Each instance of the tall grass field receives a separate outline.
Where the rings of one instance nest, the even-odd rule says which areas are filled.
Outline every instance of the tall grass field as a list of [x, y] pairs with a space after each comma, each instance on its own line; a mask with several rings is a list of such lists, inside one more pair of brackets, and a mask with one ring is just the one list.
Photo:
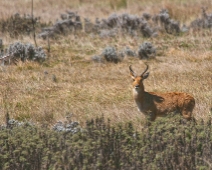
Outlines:
[[[144, 138], [152, 142], [156, 131], [153, 127], [159, 127], [161, 122], [168, 128], [175, 121], [171, 118], [158, 118], [149, 130], [145, 129], [146, 120], [144, 115], [138, 111], [132, 95], [132, 80], [130, 76], [129, 65], [131, 65], [137, 74], [141, 74], [148, 63], [150, 75], [144, 82], [145, 90], [149, 92], [183, 92], [191, 94], [195, 99], [196, 104], [193, 113], [197, 123], [210, 121], [212, 110], [212, 2], [208, 0], [114, 0], [103, 1], [97, 0], [34, 0], [32, 6], [32, 0], [1, 1], [0, 12], [0, 46], [1, 50], [0, 65], [0, 125], [7, 124], [6, 114], [11, 119], [21, 122], [30, 122], [36, 125], [50, 129], [59, 121], [66, 122], [68, 117], [77, 122], [82, 129], [87, 127], [86, 121], [100, 117], [104, 117], [105, 121], [110, 120], [110, 126], [116, 126], [130, 122], [134, 129], [133, 133], [150, 134], [151, 139], [146, 136]], [[197, 168], [198, 161], [203, 163], [206, 168], [212, 168], [212, 163], [205, 151], [205, 157], [196, 156], [196, 164], [192, 163], [192, 167]], [[147, 160], [144, 167], [145, 161], [141, 158], [134, 155], [137, 160], [143, 160], [142, 164], [143, 168], [158, 169]], [[35, 167], [35, 169], [59, 169], [60, 165], [50, 166], [47, 161], [45, 165]], [[113, 167], [108, 165], [108, 169], [125, 169], [116, 162]], [[164, 149], [158, 149], [152, 153], [152, 159], [156, 160], [155, 155]], [[169, 169], [175, 169], [182, 158], [177, 162], [174, 167], [163, 166]], [[105, 169], [101, 166], [88, 167], [88, 169]], [[194, 125], [182, 125], [188, 127], [188, 132]], [[145, 146], [145, 142], [140, 145], [135, 145], [139, 148]], [[6, 169], [7, 165], [0, 164], [1, 168]], [[83, 169], [83, 164], [79, 164], [78, 169]], [[41, 145], [50, 148], [55, 148], [46, 144]], [[22, 165], [27, 169], [31, 169], [33, 167]], [[74, 166], [65, 164], [67, 169]], [[9, 168], [22, 168], [8, 165]], [[177, 131], [170, 129], [170, 134]], [[167, 135], [164, 131], [158, 134]], [[41, 135], [42, 140], [48, 138]], [[193, 147], [201, 147], [193, 143]], [[99, 154], [104, 153], [97, 149]], [[62, 142], [64, 138], [58, 137]], [[73, 154], [79, 153], [77, 149]], [[80, 137], [75, 140], [85, 139]], [[211, 141], [210, 136], [206, 140]], [[110, 154], [106, 154], [109, 160]], [[2, 57], [8, 58], [4, 61]], [[185, 148], [190, 149], [187, 144]], [[184, 168], [188, 165], [182, 164]], [[125, 141], [123, 144], [130, 144]], [[196, 149], [195, 154], [200, 150]], [[37, 131], [32, 133], [37, 135]], [[166, 147], [164, 143], [160, 145]], [[98, 147], [102, 146], [99, 142]]]

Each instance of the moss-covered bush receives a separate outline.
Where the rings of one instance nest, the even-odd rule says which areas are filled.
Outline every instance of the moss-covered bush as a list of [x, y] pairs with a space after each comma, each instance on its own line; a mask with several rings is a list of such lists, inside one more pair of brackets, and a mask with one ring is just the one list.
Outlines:
[[117, 52], [115, 48], [116, 47], [108, 46], [104, 48], [102, 54], [100, 55], [96, 55], [90, 58], [95, 62], [102, 63], [106, 62], [104, 61], [114, 63], [116, 64], [122, 61], [124, 57], [125, 57], [124, 52], [120, 51]]
[[44, 49], [43, 51], [42, 47], [38, 47], [38, 48], [33, 46], [32, 44], [28, 43], [24, 44], [20, 42], [16, 42], [14, 43], [9, 45], [6, 56], [7, 55], [11, 57], [10, 58], [13, 60], [20, 59], [23, 61], [27, 60], [40, 61], [44, 61], [46, 59], [46, 55]]
[[38, 36], [44, 39], [48, 38], [46, 37], [56, 38], [57, 35], [66, 35], [70, 33], [76, 33], [77, 31], [81, 31], [83, 29], [81, 19], [81, 17], [75, 13], [68, 10], [66, 14], [61, 14], [61, 18], [62, 20], [57, 21], [54, 25], [47, 27], [43, 28], [41, 33]]
[[196, 30], [200, 29], [199, 30], [203, 28], [205, 29], [207, 28], [211, 29], [212, 25], [212, 12], [211, 14], [207, 14], [206, 11], [206, 9], [204, 8], [202, 8], [202, 13], [201, 18], [198, 18], [191, 22], [190, 27], [191, 28], [195, 30]]
[[18, 13], [17, 13], [8, 18], [0, 20], [0, 32], [5, 33], [9, 33], [10, 36], [14, 38], [16, 38], [21, 35], [30, 35], [33, 31], [33, 27], [32, 22], [33, 21], [35, 25], [35, 29], [38, 30], [42, 27], [47, 25], [48, 24], [40, 23], [40, 19], [39, 17], [35, 17], [32, 21], [32, 18], [30, 15], [21, 15]]
[[145, 59], [154, 58], [156, 55], [156, 48], [152, 45], [153, 44], [149, 42], [145, 42], [143, 43], [139, 46], [138, 53], [138, 57], [141, 59]]
[[[125, 35], [126, 33], [134, 36], [153, 37], [157, 37], [159, 32], [171, 34], [176, 35], [180, 35], [180, 33], [189, 31], [189, 29], [193, 29], [198, 30], [205, 28], [211, 28], [212, 24], [212, 14], [207, 14], [205, 8], [202, 8], [202, 13], [201, 17], [194, 20], [190, 23], [188, 27], [182, 24], [178, 21], [171, 17], [167, 9], [163, 9], [158, 13], [154, 14], [144, 13], [140, 16], [126, 13], [120, 14], [113, 13], [106, 18], [96, 18], [94, 23], [88, 18], [84, 18], [84, 21], [80, 21], [83, 16], [78, 15], [77, 12], [68, 11], [60, 16], [60, 17], [55, 24], [47, 23], [40, 23], [40, 17], [35, 17], [33, 20], [38, 37], [45, 39], [48, 37], [55, 38], [59, 35], [66, 35], [71, 33], [74, 34], [78, 32], [84, 31], [86, 33], [98, 34], [101, 38], [109, 37], [113, 37], [121, 34]], [[6, 19], [0, 20], [0, 32], [4, 33], [8, 33], [12, 37], [17, 37], [20, 35], [29, 35], [33, 32], [32, 17], [29, 15], [21, 15], [17, 13], [12, 16]]]
[[112, 62], [117, 63], [121, 61], [122, 57], [119, 55], [118, 54], [116, 51], [117, 50], [113, 47], [107, 46], [109, 47], [107, 47], [103, 50], [102, 54], [107, 62]]
[[181, 31], [180, 28], [180, 24], [179, 22], [174, 20], [175, 19], [171, 19], [169, 14], [168, 10], [164, 9], [162, 9], [159, 14], [155, 15], [153, 19], [155, 22], [156, 23], [159, 25], [160, 25], [161, 29], [165, 30], [166, 32], [166, 33], [178, 35]]
[[132, 50], [128, 47], [127, 47], [123, 50], [126, 55], [132, 57], [136, 57], [136, 52]]
[[211, 168], [212, 137], [211, 120], [205, 123], [202, 121], [197, 125], [193, 122], [186, 122], [180, 118], [160, 119], [152, 124], [149, 128], [145, 128], [141, 131], [136, 131], [131, 123], [111, 125], [109, 120], [105, 122], [104, 118], [97, 118], [94, 120], [87, 121], [86, 127], [78, 133], [74, 134], [66, 132], [58, 132], [33, 126], [21, 126], [10, 129], [5, 129], [0, 130], [0, 169], [76, 169], [152, 169], [207, 169]]

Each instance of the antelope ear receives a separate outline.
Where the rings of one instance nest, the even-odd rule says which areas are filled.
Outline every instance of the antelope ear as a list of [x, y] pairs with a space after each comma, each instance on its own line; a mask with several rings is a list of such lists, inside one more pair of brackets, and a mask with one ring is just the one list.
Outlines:
[[144, 79], [148, 78], [149, 74], [149, 72], [145, 73], [143, 76], [142, 74], [142, 79]]

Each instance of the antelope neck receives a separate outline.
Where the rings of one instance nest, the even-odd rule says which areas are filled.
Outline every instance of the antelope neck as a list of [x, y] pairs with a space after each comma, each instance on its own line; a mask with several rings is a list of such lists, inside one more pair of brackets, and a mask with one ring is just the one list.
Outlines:
[[133, 91], [133, 95], [135, 100], [138, 101], [143, 101], [144, 96], [145, 92], [144, 89], [141, 88], [137, 89], [134, 88]]

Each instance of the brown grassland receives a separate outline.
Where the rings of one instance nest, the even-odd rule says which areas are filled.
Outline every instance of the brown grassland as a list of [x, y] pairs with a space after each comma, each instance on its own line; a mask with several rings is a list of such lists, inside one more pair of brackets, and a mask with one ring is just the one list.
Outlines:
[[[36, 123], [52, 125], [59, 120], [65, 120], [65, 117], [71, 113], [73, 114], [73, 119], [79, 121], [82, 125], [86, 120], [103, 114], [106, 118], [110, 118], [112, 123], [119, 122], [132, 121], [138, 129], [143, 126], [144, 116], [137, 109], [132, 97], [131, 84], [132, 81], [129, 72], [128, 66], [131, 64], [137, 73], [142, 72], [145, 67], [145, 63], [149, 64], [150, 68], [150, 76], [144, 83], [146, 90], [156, 92], [170, 92], [174, 91], [185, 92], [192, 94], [197, 102], [194, 111], [196, 119], [202, 118], [204, 119], [210, 116], [210, 109], [212, 106], [212, 33], [206, 29], [198, 32], [191, 32], [178, 36], [163, 34], [158, 35], [156, 38], [132, 37], [128, 35], [120, 35], [110, 38], [101, 38], [82, 33], [72, 34], [65, 37], [61, 36], [58, 40], [50, 39], [51, 50], [46, 61], [41, 64], [29, 61], [24, 63], [18, 61], [17, 65], [0, 66], [0, 97], [1, 101], [0, 106], [0, 123], [5, 123], [5, 113], [8, 112], [12, 118], [19, 120], [28, 120]], [[200, 17], [202, 5], [208, 7], [207, 11], [212, 14], [212, 1], [206, 0], [149, 0], [148, 2], [143, 0], [114, 0], [109, 1], [87, 0], [34, 0], [34, 16], [40, 16], [42, 22], [54, 22], [67, 10], [77, 11], [80, 16], [89, 18], [93, 21], [97, 16], [100, 18], [106, 18], [111, 14], [115, 12], [120, 13], [126, 12], [132, 14], [141, 15], [144, 11], [152, 14], [156, 14], [163, 8], [167, 8], [173, 18], [183, 23], [189, 23], [196, 18]], [[135, 50], [145, 41], [149, 41], [157, 47], [157, 55], [155, 59], [147, 60], [140, 60], [136, 58], [125, 57], [123, 61], [117, 64], [109, 63], [94, 63], [90, 58], [96, 54], [100, 54], [105, 47], [109, 45], [114, 46], [120, 50], [127, 46]], [[21, 14], [31, 14], [31, 0], [2, 0], [0, 10], [0, 19], [5, 19], [17, 12]], [[8, 35], [0, 33], [0, 38], [2, 38], [5, 46], [17, 41], [34, 43], [33, 38], [28, 36], [24, 36], [18, 39], [10, 38]], [[47, 50], [47, 40], [37, 39], [37, 44]]]

